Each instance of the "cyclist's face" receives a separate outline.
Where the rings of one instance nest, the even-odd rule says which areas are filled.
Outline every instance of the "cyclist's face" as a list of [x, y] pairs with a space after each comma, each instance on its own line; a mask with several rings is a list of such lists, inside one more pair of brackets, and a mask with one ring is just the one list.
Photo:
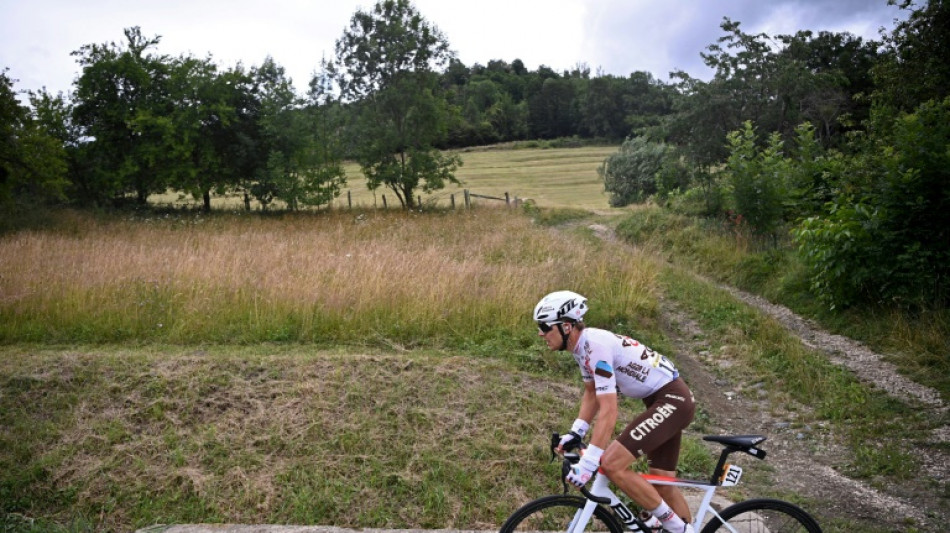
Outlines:
[[568, 325], [561, 324], [559, 325], [555, 325], [545, 331], [546, 328], [539, 328], [539, 332], [538, 335], [543, 338], [550, 350], [558, 350], [562, 346], [563, 340], [560, 332], [559, 327], [565, 328], [565, 333], [569, 333], [567, 329]]

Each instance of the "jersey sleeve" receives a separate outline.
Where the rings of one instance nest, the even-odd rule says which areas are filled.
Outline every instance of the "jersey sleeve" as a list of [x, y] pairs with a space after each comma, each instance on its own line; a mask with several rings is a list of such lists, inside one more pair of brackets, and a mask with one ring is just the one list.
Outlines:
[[595, 387], [595, 391], [597, 395], [617, 392], [617, 382], [613, 365], [613, 358], [609, 347], [593, 342], [587, 346], [588, 350], [590, 365], [590, 371]]

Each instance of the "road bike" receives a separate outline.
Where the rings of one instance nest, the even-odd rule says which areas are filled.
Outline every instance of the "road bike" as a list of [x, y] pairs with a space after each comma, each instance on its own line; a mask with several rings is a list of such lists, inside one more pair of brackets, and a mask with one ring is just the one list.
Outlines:
[[[763, 460], [767, 453], [759, 446], [767, 437], [760, 435], [730, 435], [726, 436], [704, 436], [703, 440], [723, 445], [718, 462], [710, 479], [705, 481], [650, 475], [642, 475], [650, 484], [702, 490], [704, 494], [694, 514], [693, 529], [700, 533], [726, 532], [735, 533], [821, 533], [821, 528], [814, 518], [798, 506], [781, 500], [761, 498], [742, 501], [718, 511], [712, 504], [714, 495], [720, 488], [738, 485], [742, 472], [741, 466], [728, 464], [727, 459], [732, 453], [742, 452]], [[609, 479], [599, 470], [592, 480], [589, 489], [581, 487], [582, 496], [567, 494], [567, 483], [563, 480], [571, 466], [580, 459], [580, 454], [567, 450], [563, 455], [561, 477], [565, 493], [543, 497], [527, 503], [512, 514], [500, 529], [500, 533], [516, 533], [557, 531], [564, 533], [625, 533], [629, 531], [649, 533], [662, 533], [662, 528], [649, 528], [644, 521], [650, 516], [644, 511], [634, 512], [609, 487]], [[552, 460], [560, 437], [554, 433], [551, 444]]]

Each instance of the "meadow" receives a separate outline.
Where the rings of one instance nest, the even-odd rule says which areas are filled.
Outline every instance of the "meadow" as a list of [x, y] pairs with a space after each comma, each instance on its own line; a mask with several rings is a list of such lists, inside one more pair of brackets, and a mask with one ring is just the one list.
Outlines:
[[[59, 213], [43, 227], [0, 235], [0, 529], [7, 531], [125, 531], [160, 523], [228, 522], [337, 525], [342, 527], [495, 529], [516, 506], [538, 495], [560, 490], [546, 447], [551, 431], [562, 431], [574, 418], [579, 384], [572, 359], [543, 349], [529, 315], [536, 301], [549, 291], [570, 287], [592, 299], [588, 323], [630, 334], [677, 360], [677, 349], [666, 330], [660, 299], [674, 301], [703, 325], [709, 349], [727, 351], [741, 362], [743, 378], [770, 384], [769, 397], [793, 399], [817, 407], [794, 424], [828, 423], [859, 453], [842, 464], [852, 474], [897, 483], [918, 466], [898, 443], [878, 448], [868, 442], [892, 443], [937, 424], [856, 382], [781, 328], [669, 261], [701, 240], [690, 225], [660, 228], [648, 243], [634, 229], [653, 208], [611, 209], [596, 201], [603, 187], [585, 173], [598, 163], [588, 147], [576, 149], [586, 171], [560, 176], [564, 197], [543, 197], [556, 189], [542, 184], [559, 166], [572, 167], [569, 156], [550, 150], [509, 151], [512, 168], [546, 159], [518, 184], [535, 183], [537, 191], [504, 184], [504, 151], [466, 154], [467, 184], [482, 193], [505, 192], [536, 198], [537, 204], [515, 209], [486, 201], [469, 210], [431, 209], [422, 213], [364, 208], [264, 214], [221, 210], [206, 215], [191, 209], [119, 214]], [[684, 444], [681, 473], [688, 478], [709, 472], [712, 456], [699, 440], [714, 415], [701, 408]], [[713, 241], [705, 262], [735, 261], [749, 252], [729, 238]], [[594, 236], [590, 224], [618, 224], [620, 233], [642, 241], [637, 248]], [[772, 474], [765, 469], [749, 478], [750, 486], [769, 492]], [[854, 523], [839, 517], [829, 531], [854, 529]], [[624, 402], [622, 419], [640, 408], [637, 402]]]
[[647, 258], [619, 256], [580, 237], [565, 239], [511, 208], [484, 208], [426, 215], [395, 211], [337, 212], [284, 217], [186, 214], [180, 217], [107, 218], [68, 214], [52, 229], [16, 233], [0, 238], [0, 391], [0, 492], [6, 526], [122, 531], [159, 522], [305, 523], [385, 527], [488, 526], [510, 511], [496, 502], [549, 490], [550, 476], [536, 476], [544, 461], [524, 460], [541, 455], [549, 433], [570, 417], [576, 388], [569, 362], [539, 348], [529, 313], [540, 294], [568, 286], [602, 300], [593, 316], [607, 324], [640, 316], [647, 327], [655, 310], [654, 269]]
[[[541, 207], [570, 207], [594, 210], [608, 208], [608, 200], [597, 168], [607, 156], [617, 151], [618, 146], [586, 146], [573, 148], [555, 147], [522, 147], [498, 146], [457, 151], [464, 164], [455, 172], [460, 184], [449, 184], [443, 189], [426, 195], [420, 192], [423, 206], [447, 208], [451, 206], [454, 197], [455, 205], [460, 208], [464, 205], [464, 193], [466, 189], [473, 193], [504, 199], [506, 192], [510, 199], [529, 200]], [[338, 198], [331, 203], [332, 208], [381, 208], [385, 205], [391, 208], [398, 207], [398, 200], [392, 191], [384, 187], [371, 191], [366, 188], [366, 181], [357, 164], [350, 162], [344, 165], [347, 181]], [[179, 206], [198, 206], [194, 199], [172, 194], [153, 196], [150, 201], [156, 204]], [[243, 200], [235, 196], [213, 197], [212, 204], [214, 208], [241, 208]], [[476, 205], [490, 205], [499, 203], [495, 200], [473, 199]]]

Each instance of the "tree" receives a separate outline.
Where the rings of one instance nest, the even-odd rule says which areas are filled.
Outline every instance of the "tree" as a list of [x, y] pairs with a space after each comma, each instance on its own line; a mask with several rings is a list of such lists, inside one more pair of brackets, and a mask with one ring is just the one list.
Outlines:
[[384, 0], [377, 3], [371, 12], [357, 11], [341, 38], [336, 41], [336, 63], [329, 69], [339, 85], [342, 98], [357, 112], [356, 148], [359, 162], [372, 190], [383, 185], [392, 190], [406, 209], [416, 206], [415, 193], [419, 188], [427, 192], [443, 188], [446, 182], [458, 183], [453, 171], [462, 163], [460, 157], [443, 155], [435, 148], [446, 136], [450, 110], [435, 70], [449, 62], [454, 57], [444, 36], [418, 13], [408, 0]]
[[870, 67], [876, 55], [874, 42], [868, 44], [848, 34], [821, 33], [816, 37], [810, 32], [800, 32], [792, 36], [781, 35], [774, 39], [765, 34], [748, 34], [741, 31], [740, 23], [725, 18], [721, 25], [726, 34], [702, 54], [705, 64], [716, 70], [713, 79], [707, 82], [692, 78], [682, 71], [674, 74], [680, 81], [677, 88], [682, 96], [676, 103], [676, 114], [665, 126], [669, 140], [687, 148], [687, 152], [702, 166], [714, 165], [726, 157], [725, 136], [730, 132], [742, 129], [744, 121], [750, 121], [763, 131], [778, 132], [785, 143], [795, 138], [795, 127], [806, 121], [816, 124], [826, 144], [835, 133], [840, 119], [848, 113], [856, 113], [859, 119], [868, 109], [857, 106], [854, 99], [861, 91], [869, 90], [869, 80], [862, 70]]
[[531, 132], [535, 137], [548, 139], [553, 138], [571, 136], [577, 132], [578, 105], [574, 83], [571, 79], [553, 77], [544, 79], [539, 91], [528, 99], [529, 119], [529, 127]]
[[233, 83], [234, 77], [219, 74], [216, 66], [209, 60], [183, 56], [174, 61], [170, 70], [169, 83], [169, 97], [172, 103], [168, 117], [154, 117], [157, 122], [165, 125], [165, 142], [168, 147], [166, 170], [171, 174], [169, 183], [172, 188], [188, 193], [194, 198], [201, 199], [204, 211], [211, 211], [211, 191], [222, 193], [234, 182], [235, 176], [229, 163], [230, 150], [226, 144], [238, 141], [234, 138], [232, 126], [237, 119], [235, 91], [242, 90], [241, 86]]
[[658, 125], [662, 119], [672, 113], [674, 91], [672, 87], [657, 80], [648, 72], [635, 71], [624, 81], [622, 98], [623, 118], [626, 124], [626, 131], [645, 132], [648, 128]]
[[624, 81], [610, 76], [600, 76], [589, 80], [586, 92], [581, 107], [581, 131], [589, 136], [616, 139], [626, 137], [629, 128], [625, 122], [625, 114], [623, 108], [624, 101], [622, 94]]
[[4, 71], [0, 71], [0, 206], [5, 213], [16, 208], [65, 199], [64, 191], [68, 183], [66, 179], [66, 157], [62, 143], [44, 127], [43, 122], [29, 109], [20, 104], [13, 89], [13, 82]]
[[339, 132], [342, 126], [341, 109], [332, 91], [332, 83], [324, 62], [322, 71], [316, 74], [311, 80], [309, 94], [309, 106], [293, 114], [295, 126], [300, 136], [297, 150], [290, 153], [288, 166], [291, 170], [294, 178], [294, 195], [287, 194], [283, 198], [290, 205], [322, 206], [327, 204], [340, 195], [340, 190], [346, 181], [345, 171], [343, 167], [343, 149]]
[[820, 32], [816, 35], [810, 31], [800, 31], [793, 35], [778, 36], [785, 48], [778, 54], [787, 61], [804, 66], [808, 75], [800, 79], [800, 105], [802, 119], [816, 126], [816, 132], [825, 145], [830, 145], [846, 117], [846, 123], [859, 124], [868, 118], [870, 110], [870, 94], [875, 90], [871, 72], [879, 57], [878, 50], [880, 43], [873, 41], [866, 41], [849, 33]]
[[889, 0], [888, 4], [898, 4], [901, 9], [910, 10], [907, 20], [899, 22], [891, 34], [885, 38], [885, 49], [882, 60], [873, 69], [874, 78], [878, 85], [874, 101], [880, 106], [885, 106], [897, 111], [911, 112], [919, 105], [929, 100], [941, 100], [950, 94], [950, 62], [945, 58], [950, 57], [950, 3], [946, 0], [926, 0], [924, 6], [917, 6], [913, 0]]
[[170, 64], [169, 58], [147, 53], [160, 42], [160, 37], [145, 38], [138, 27], [125, 29], [126, 47], [114, 43], [85, 45], [73, 53], [82, 67], [82, 73], [76, 83], [74, 118], [91, 144], [83, 151], [84, 167], [93, 174], [84, 178], [94, 203], [109, 199], [118, 199], [128, 193], [134, 193], [138, 203], [144, 204], [151, 193], [164, 192], [168, 184], [162, 163], [167, 154], [163, 124], [156, 118], [169, 116], [171, 102], [166, 91]]
[[251, 75], [254, 81], [254, 92], [260, 103], [260, 141], [259, 152], [262, 164], [258, 167], [250, 187], [251, 193], [265, 210], [275, 199], [282, 199], [292, 210], [297, 208], [298, 185], [296, 173], [297, 167], [296, 160], [297, 153], [305, 149], [303, 133], [300, 129], [296, 115], [300, 105], [291, 83], [286, 76], [284, 69], [268, 56], [260, 67], [252, 69]]
[[514, 140], [523, 139], [527, 134], [527, 120], [528, 114], [525, 102], [517, 103], [508, 93], [503, 93], [487, 112], [488, 118], [499, 140]]

